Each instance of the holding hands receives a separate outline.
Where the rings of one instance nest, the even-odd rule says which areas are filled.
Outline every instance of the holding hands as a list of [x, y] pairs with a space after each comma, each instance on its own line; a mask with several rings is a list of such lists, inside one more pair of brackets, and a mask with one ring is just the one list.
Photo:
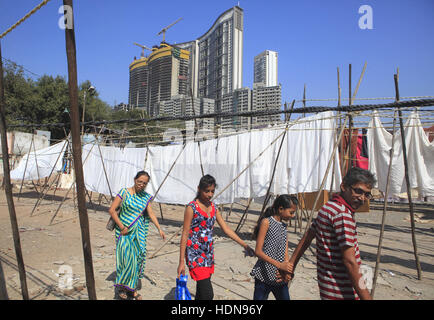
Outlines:
[[251, 257], [256, 256], [255, 252], [256, 251], [249, 246], [247, 244], [245, 248], [244, 246], [245, 252], [244, 250], [244, 254], [245, 258], [247, 256]]
[[293, 279], [294, 277], [294, 267], [292, 263], [287, 261], [280, 263], [280, 266], [276, 272], [276, 276], [277, 282], [283, 282], [287, 283]]

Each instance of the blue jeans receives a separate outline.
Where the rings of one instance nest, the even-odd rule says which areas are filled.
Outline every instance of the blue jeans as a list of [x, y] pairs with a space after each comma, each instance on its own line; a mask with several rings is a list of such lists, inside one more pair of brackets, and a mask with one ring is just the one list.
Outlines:
[[272, 286], [265, 283], [257, 279], [255, 279], [255, 283], [254, 294], [253, 300], [267, 300], [270, 292], [272, 292], [276, 300], [290, 300], [290, 298], [288, 285], [286, 282], [284, 285], [276, 286]]

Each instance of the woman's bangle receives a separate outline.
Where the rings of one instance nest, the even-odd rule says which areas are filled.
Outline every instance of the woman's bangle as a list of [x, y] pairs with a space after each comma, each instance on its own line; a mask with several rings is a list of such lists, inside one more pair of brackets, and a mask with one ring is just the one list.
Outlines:
[[126, 228], [128, 227], [124, 226], [121, 230], [122, 231]]

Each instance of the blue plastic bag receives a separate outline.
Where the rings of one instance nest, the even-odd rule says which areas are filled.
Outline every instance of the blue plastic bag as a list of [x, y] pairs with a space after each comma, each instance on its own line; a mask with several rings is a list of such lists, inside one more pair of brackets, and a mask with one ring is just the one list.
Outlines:
[[176, 282], [176, 286], [175, 299], [178, 300], [191, 300], [191, 296], [187, 287], [187, 282], [188, 276], [186, 275], [180, 275], [179, 280], [177, 277]]

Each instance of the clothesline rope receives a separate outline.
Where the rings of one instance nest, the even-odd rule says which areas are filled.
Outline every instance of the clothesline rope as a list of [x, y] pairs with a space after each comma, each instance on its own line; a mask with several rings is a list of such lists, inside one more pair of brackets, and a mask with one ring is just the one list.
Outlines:
[[[221, 118], [238, 116], [239, 117], [268, 116], [274, 115], [295, 113], [296, 114], [316, 113], [328, 111], [349, 112], [357, 112], [381, 109], [406, 108], [425, 107], [434, 106], [434, 99], [421, 99], [419, 100], [402, 101], [385, 104], [356, 105], [333, 107], [318, 106], [312, 107], [304, 107], [291, 110], [274, 110], [246, 111], [233, 113], [227, 112], [214, 113], [191, 116], [192, 115], [178, 117], [164, 116], [146, 119], [129, 119], [113, 120], [93, 121], [81, 123], [81, 125], [89, 125], [91, 124], [98, 125], [129, 123], [146, 123], [156, 121], [190, 120], [197, 119], [202, 119], [219, 117]], [[19, 127], [64, 127], [66, 123], [51, 123], [49, 124], [22, 124], [8, 125], [12, 128]]]

